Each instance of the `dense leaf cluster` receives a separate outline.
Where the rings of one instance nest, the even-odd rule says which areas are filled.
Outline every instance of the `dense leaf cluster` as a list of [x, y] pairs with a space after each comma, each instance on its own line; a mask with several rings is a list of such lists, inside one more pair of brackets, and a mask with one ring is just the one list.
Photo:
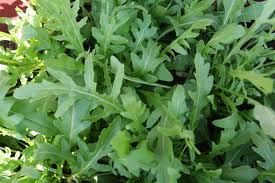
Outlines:
[[0, 182], [68, 182], [141, 183], [226, 183], [275, 182], [275, 92], [274, 88], [275, 68], [274, 34], [275, 28], [275, 0], [268, 0], [261, 2], [249, 0], [56, 0], [32, 0], [26, 12], [19, 12], [20, 19], [16, 21], [0, 20], [9, 23], [10, 34], [0, 32], [0, 40], [8, 40], [17, 44], [15, 51], [0, 46]]

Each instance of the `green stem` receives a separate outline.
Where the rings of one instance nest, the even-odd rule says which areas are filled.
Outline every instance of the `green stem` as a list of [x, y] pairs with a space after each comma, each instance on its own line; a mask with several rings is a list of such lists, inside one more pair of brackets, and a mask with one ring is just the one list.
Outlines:
[[3, 40], [13, 41], [16, 39], [11, 35], [0, 31], [0, 41]]
[[215, 87], [224, 91], [228, 93], [230, 93], [234, 95], [239, 97], [243, 97], [247, 100], [249, 100], [247, 101], [254, 105], [259, 105], [261, 104], [257, 101], [251, 98], [236, 92], [230, 90], [226, 88], [218, 86], [219, 85], [214, 84], [214, 88]]
[[148, 13], [147, 9], [146, 9], [142, 6], [134, 4], [130, 4], [132, 5], [125, 6], [121, 6], [115, 9], [114, 12], [115, 13], [116, 13], [122, 10], [127, 9], [138, 9], [143, 11], [147, 13]]
[[263, 172], [261, 173], [260, 174], [260, 175], [273, 176], [275, 176], [275, 173], [269, 172]]
[[162, 33], [157, 39], [156, 41], [158, 41], [163, 37], [174, 30], [176, 28], [172, 27], [170, 28], [169, 28]]
[[231, 98], [226, 97], [223, 93], [218, 94], [220, 93], [216, 94], [221, 97], [221, 98], [228, 106], [231, 110], [233, 112], [237, 112], [238, 111], [234, 104], [230, 99]]
[[84, 6], [84, 4], [82, 0], [81, 3], [81, 7], [84, 15], [86, 15], [92, 22], [93, 20], [93, 19], [88, 11]]
[[20, 64], [18, 63], [12, 62], [11, 60], [7, 59], [0, 58], [0, 64], [10, 66], [20, 66]]
[[273, 70], [268, 73], [267, 72], [267, 76], [269, 76], [275, 74], [275, 69]]
[[124, 75], [124, 79], [125, 79], [132, 82], [143, 84], [153, 86], [165, 88], [170, 88], [172, 87], [168, 86], [156, 83], [152, 83], [144, 81], [140, 79], [131, 77]]
[[255, 22], [249, 29], [244, 37], [240, 40], [238, 42], [233, 48], [230, 52], [226, 57], [223, 63], [224, 64], [228, 63], [229, 62], [231, 57], [239, 50], [244, 43], [250, 39], [252, 34], [258, 29], [259, 25], [259, 24]]
[[10, 66], [18, 66], [16, 67], [25, 66], [36, 65], [37, 63], [36, 61], [32, 59], [34, 63], [30, 63], [18, 62], [14, 62], [13, 60], [2, 58], [0, 58], [0, 64]]

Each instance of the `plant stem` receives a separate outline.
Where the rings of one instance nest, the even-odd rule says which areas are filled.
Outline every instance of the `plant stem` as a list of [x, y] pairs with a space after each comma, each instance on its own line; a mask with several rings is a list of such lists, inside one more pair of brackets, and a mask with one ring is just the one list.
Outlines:
[[224, 91], [228, 93], [230, 93], [234, 95], [239, 97], [243, 97], [249, 101], [247, 102], [249, 102], [254, 105], [257, 105], [262, 104], [257, 101], [251, 98], [239, 93], [235, 92], [223, 87], [217, 86], [219, 85], [214, 84], [213, 86]]
[[240, 40], [238, 42], [236, 45], [237, 46], [234, 46], [230, 52], [226, 57], [223, 63], [224, 64], [229, 63], [230, 59], [241, 47], [244, 43], [250, 39], [252, 34], [257, 30], [259, 26], [258, 23], [255, 22], [248, 30], [245, 36]]
[[11, 60], [8, 60], [0, 59], [0, 64], [8, 66], [20, 66], [20, 64], [12, 62], [9, 61]]
[[84, 4], [82, 0], [81, 3], [81, 7], [84, 15], [86, 15], [92, 22], [93, 20], [93, 19], [88, 11], [84, 6]]
[[125, 75], [124, 78], [125, 79], [132, 82], [143, 84], [153, 86], [165, 88], [172, 88], [170, 86], [162, 85], [163, 84], [153, 83], [147, 82], [137, 78], [130, 77]]

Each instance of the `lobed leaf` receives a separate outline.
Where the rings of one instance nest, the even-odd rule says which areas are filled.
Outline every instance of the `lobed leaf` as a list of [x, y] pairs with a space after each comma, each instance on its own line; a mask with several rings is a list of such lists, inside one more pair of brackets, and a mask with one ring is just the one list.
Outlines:
[[196, 128], [199, 119], [201, 118], [200, 113], [203, 108], [207, 105], [208, 101], [207, 97], [209, 94], [212, 88], [213, 84], [213, 76], [209, 76], [209, 73], [210, 67], [209, 63], [205, 64], [204, 63], [203, 57], [198, 53], [197, 53], [194, 60], [196, 69], [195, 78], [196, 76], [197, 87], [195, 92], [189, 92], [189, 94], [193, 101], [193, 106], [190, 118], [190, 124], [192, 129]]

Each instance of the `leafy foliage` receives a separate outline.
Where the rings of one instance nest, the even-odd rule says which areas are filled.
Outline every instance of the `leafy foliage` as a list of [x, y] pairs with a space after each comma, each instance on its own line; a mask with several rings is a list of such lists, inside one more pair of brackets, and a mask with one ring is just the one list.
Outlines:
[[14, 50], [0, 46], [0, 182], [35, 182], [79, 182], [168, 183], [224, 183], [275, 182], [275, 92], [274, 88], [275, 72], [274, 31], [275, 19], [274, 15], [275, 0], [267, 0], [262, 2], [242, 0], [176, 0], [172, 1], [158, 0], [50, 0], [32, 0], [25, 12], [18, 12], [20, 16], [17, 21], [4, 20], [9, 24], [9, 34], [0, 32], [0, 40], [12, 41], [16, 46]]

